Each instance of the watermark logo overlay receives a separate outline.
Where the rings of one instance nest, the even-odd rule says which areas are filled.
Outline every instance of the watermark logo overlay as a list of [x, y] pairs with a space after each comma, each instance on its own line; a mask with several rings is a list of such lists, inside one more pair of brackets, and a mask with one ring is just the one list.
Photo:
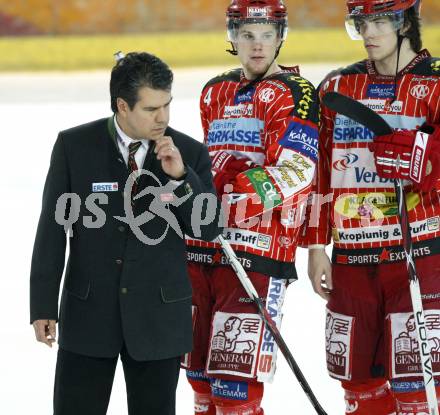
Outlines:
[[[190, 198], [192, 194], [188, 194], [180, 198], [170, 196], [176, 186], [172, 182], [168, 182], [165, 186], [162, 186], [160, 181], [152, 172], [145, 170], [139, 170], [134, 174], [130, 175], [125, 185], [124, 192], [127, 195], [131, 195], [135, 180], [139, 180], [139, 176], [147, 175], [153, 178], [158, 185], [156, 186], [148, 186], [139, 193], [135, 195], [133, 199], [137, 200], [149, 194], [155, 196], [149, 206], [150, 209], [135, 218], [130, 197], [124, 197], [124, 205], [125, 217], [116, 216], [115, 219], [127, 224], [138, 239], [146, 245], [155, 245], [160, 243], [166, 236], [170, 227], [183, 239], [183, 233], [177, 219], [173, 212], [169, 209], [169, 205], [175, 206], [179, 206]], [[156, 217], [156, 216], [165, 220], [166, 226], [164, 233], [160, 237], [153, 239], [148, 237], [142, 232], [141, 227]]]
[[[219, 201], [214, 193], [201, 193], [194, 196], [189, 182], [184, 184], [185, 194], [180, 197], [174, 192], [179, 185], [172, 181], [163, 186], [156, 175], [147, 170], [140, 170], [135, 174], [130, 175], [124, 187], [124, 216], [113, 216], [117, 220], [128, 225], [138, 240], [147, 245], [156, 245], [162, 242], [171, 228], [182, 239], [189, 229], [183, 230], [175, 209], [185, 203], [192, 203], [190, 222], [191, 237], [200, 238], [202, 234], [202, 228], [217, 220], [220, 228], [230, 224], [235, 228], [244, 230], [256, 227], [269, 229], [275, 221], [279, 221], [283, 227], [295, 229], [304, 225], [305, 221], [308, 228], [318, 228], [324, 214], [327, 221], [329, 213], [335, 229], [339, 232], [340, 238], [346, 238], [343, 230], [350, 220], [357, 220], [359, 228], [381, 227], [387, 218], [398, 214], [397, 201], [394, 193], [390, 190], [383, 192], [343, 193], [336, 196], [334, 193], [323, 194], [313, 193], [293, 194], [291, 198], [282, 197], [276, 189], [270, 187], [265, 172], [255, 171], [249, 193], [235, 193], [232, 185], [226, 184], [221, 198], [222, 214], [218, 214]], [[65, 193], [59, 197], [56, 205], [55, 220], [72, 238], [74, 226], [80, 218], [82, 200], [77, 193]], [[87, 228], [98, 229], [104, 226], [107, 218], [102, 206], [109, 204], [109, 194], [102, 192], [91, 192], [84, 201], [85, 209], [91, 214], [81, 216], [82, 225]], [[144, 175], [148, 176], [155, 185], [149, 185], [133, 197], [137, 206], [141, 199], [149, 196], [150, 201], [144, 212], [135, 217], [131, 197], [134, 182]], [[165, 222], [163, 234], [153, 238], [145, 234], [145, 225], [157, 217]], [[409, 209], [415, 209], [421, 201], [417, 194], [409, 193], [406, 198]], [[429, 232], [438, 231], [438, 217], [431, 218]], [[341, 168], [347, 167], [351, 159], [347, 159], [345, 163], [341, 163]], [[290, 245], [291, 241], [284, 239], [282, 245]]]
[[[193, 196], [191, 191], [180, 197], [176, 196], [174, 191], [178, 185], [170, 181], [166, 185], [162, 185], [157, 176], [147, 170], [140, 170], [130, 175], [124, 187], [124, 210], [125, 216], [114, 216], [115, 219], [128, 225], [136, 237], [146, 245], [157, 245], [164, 239], [171, 227], [183, 239], [184, 233], [175, 214], [169, 207], [177, 207], [188, 201]], [[212, 223], [217, 218], [217, 211], [218, 201], [215, 195], [211, 193], [201, 193], [194, 198], [191, 216], [191, 223], [192, 231], [195, 237], [201, 237], [201, 228]], [[73, 238], [73, 225], [79, 221], [82, 200], [77, 193], [64, 193], [58, 198], [55, 213], [55, 219], [58, 224], [64, 227], [66, 234]], [[92, 193], [85, 199], [85, 207], [92, 215], [82, 217], [82, 224], [88, 229], [98, 229], [104, 226], [107, 218], [105, 211], [98, 205], [107, 205], [109, 201], [108, 195], [104, 193]], [[153, 195], [153, 199], [148, 206], [146, 211], [137, 216], [134, 214], [131, 196], [135, 181], [144, 175], [151, 177], [157, 186], [150, 185], [134, 196], [132, 200], [136, 201], [148, 195]], [[141, 227], [157, 217], [163, 219], [166, 224], [163, 234], [155, 239], [145, 235]], [[224, 219], [220, 215], [219, 224]]]

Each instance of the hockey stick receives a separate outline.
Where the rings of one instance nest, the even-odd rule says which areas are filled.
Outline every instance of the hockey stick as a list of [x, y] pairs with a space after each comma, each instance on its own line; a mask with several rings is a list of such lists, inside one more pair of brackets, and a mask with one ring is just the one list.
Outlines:
[[263, 300], [259, 297], [257, 292], [247, 274], [229, 243], [220, 235], [218, 239], [227, 258], [248, 295], [256, 305], [259, 313], [265, 325], [272, 335], [275, 341], [285, 358], [289, 366], [294, 373], [303, 390], [308, 397], [317, 414], [322, 415], [327, 415], [327, 414], [318, 401], [306, 380], [278, 329], [275, 323], [266, 309]]
[[[408, 272], [410, 292], [418, 340], [422, 371], [425, 385], [425, 389], [430, 415], [439, 415], [438, 405], [433, 374], [432, 363], [427, 334], [419, 281], [416, 270], [413, 253], [413, 248], [410, 225], [404, 190], [402, 180], [395, 180], [394, 185], [398, 204], [403, 244], [406, 260], [406, 264]], [[365, 126], [377, 135], [384, 135], [392, 133], [392, 129], [383, 118], [372, 110], [361, 103], [351, 98], [336, 92], [329, 92], [323, 96], [323, 103], [332, 110], [350, 118]]]

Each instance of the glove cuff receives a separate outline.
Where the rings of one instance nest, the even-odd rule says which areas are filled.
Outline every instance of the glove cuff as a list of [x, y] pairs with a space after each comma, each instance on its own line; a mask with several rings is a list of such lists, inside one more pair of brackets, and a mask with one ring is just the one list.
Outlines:
[[426, 174], [426, 169], [428, 161], [428, 157], [431, 144], [431, 138], [429, 134], [421, 131], [417, 131], [413, 147], [411, 158], [409, 177], [413, 182], [417, 183], [421, 183]]

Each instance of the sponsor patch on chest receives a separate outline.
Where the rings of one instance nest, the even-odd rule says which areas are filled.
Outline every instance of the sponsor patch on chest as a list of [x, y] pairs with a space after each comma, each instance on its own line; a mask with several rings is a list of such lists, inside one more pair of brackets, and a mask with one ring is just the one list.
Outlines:
[[240, 105], [226, 106], [224, 108], [224, 112], [223, 117], [225, 118], [243, 116], [251, 116], [253, 112], [253, 104], [238, 104]]
[[393, 98], [395, 93], [395, 85], [393, 84], [370, 84], [368, 87], [367, 93], [367, 97], [372, 98]]
[[101, 182], [97, 183], [92, 183], [92, 192], [115, 192], [119, 190], [118, 182]]
[[238, 105], [239, 104], [252, 102], [255, 92], [255, 88], [248, 88], [250, 89], [246, 89], [243, 91], [239, 91], [236, 95], [234, 99], [234, 105]]
[[221, 120], [214, 120], [211, 124], [209, 129], [207, 142], [208, 146], [221, 145], [226, 145], [230, 144], [235, 145], [241, 145], [255, 147], [262, 147], [261, 132], [264, 127], [264, 122], [256, 118], [233, 118], [235, 119]]

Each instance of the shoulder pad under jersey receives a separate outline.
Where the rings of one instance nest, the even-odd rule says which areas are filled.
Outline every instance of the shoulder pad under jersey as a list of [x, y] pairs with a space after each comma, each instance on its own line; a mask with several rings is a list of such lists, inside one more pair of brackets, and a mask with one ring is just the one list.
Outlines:
[[366, 60], [361, 61], [345, 67], [343, 67], [333, 70], [326, 75], [317, 88], [321, 94], [329, 89], [329, 87], [333, 85], [331, 81], [336, 79], [339, 77], [348, 75], [367, 74]]
[[265, 80], [267, 82], [271, 82], [275, 83], [279, 81], [290, 89], [293, 99], [294, 108], [293, 111], [293, 115], [297, 117], [305, 120], [307, 119], [317, 123], [318, 115], [317, 104], [318, 102], [317, 93], [315, 88], [312, 83], [298, 74], [290, 73], [279, 73]]
[[242, 70], [240, 68], [236, 68], [225, 72], [216, 76], [209, 81], [205, 84], [204, 89], [208, 86], [218, 83], [226, 81], [227, 82], [240, 82], [240, 78]]
[[431, 70], [433, 74], [440, 75], [440, 59], [438, 58], [433, 57], [430, 61], [431, 61], [430, 64]]
[[367, 61], [361, 61], [356, 63], [355, 63], [345, 67], [341, 67], [337, 69], [335, 69], [328, 73], [321, 82], [320, 86], [326, 82], [326, 81], [338, 76], [367, 73], [366, 62]]
[[340, 70], [340, 75], [344, 76], [345, 75], [349, 75], [364, 74], [368, 73], [366, 63], [368, 62], [365, 60], [363, 60], [350, 65]]
[[440, 78], [440, 59], [435, 57], [428, 57], [430, 58], [425, 59], [415, 66], [410, 72], [411, 73], [416, 75], [429, 76], [439, 76]]

